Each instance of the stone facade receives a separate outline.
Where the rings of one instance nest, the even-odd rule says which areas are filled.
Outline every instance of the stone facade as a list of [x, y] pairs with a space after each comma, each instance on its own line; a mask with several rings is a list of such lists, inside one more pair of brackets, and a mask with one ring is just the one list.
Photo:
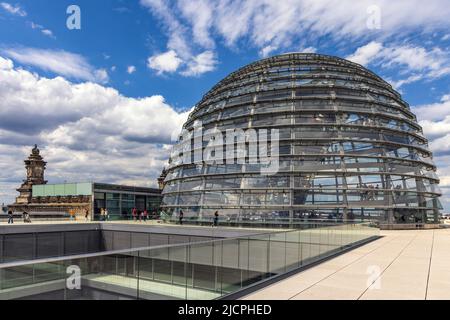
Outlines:
[[77, 216], [84, 217], [87, 209], [92, 214], [92, 201], [91, 196], [64, 196], [32, 197], [32, 189], [33, 185], [40, 185], [47, 184], [44, 175], [47, 163], [43, 159], [36, 144], [29, 157], [24, 161], [27, 174], [26, 179], [22, 185], [16, 190], [21, 194], [16, 198], [16, 202], [8, 207], [15, 212], [20, 213], [26, 211], [34, 218], [67, 218], [71, 211]]

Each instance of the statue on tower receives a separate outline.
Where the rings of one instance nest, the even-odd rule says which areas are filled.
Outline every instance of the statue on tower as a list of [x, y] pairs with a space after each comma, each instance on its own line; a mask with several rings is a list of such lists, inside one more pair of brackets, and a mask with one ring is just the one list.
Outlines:
[[44, 178], [44, 173], [47, 163], [43, 159], [36, 144], [28, 158], [24, 161], [27, 174], [27, 178], [26, 179], [19, 189], [16, 190], [21, 194], [16, 199], [16, 204], [28, 204], [31, 202], [32, 192], [32, 186], [46, 184], [47, 182]]

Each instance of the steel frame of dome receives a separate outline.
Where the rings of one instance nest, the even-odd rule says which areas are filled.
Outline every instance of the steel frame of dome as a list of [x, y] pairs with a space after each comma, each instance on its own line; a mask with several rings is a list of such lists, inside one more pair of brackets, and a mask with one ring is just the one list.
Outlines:
[[233, 72], [210, 90], [196, 106], [182, 128], [191, 132], [195, 121], [201, 120], [205, 128], [224, 130], [228, 128], [278, 128], [280, 135], [279, 147], [280, 167], [278, 173], [272, 176], [262, 175], [246, 164], [191, 164], [174, 162], [171, 158], [163, 192], [163, 208], [175, 215], [182, 209], [186, 216], [209, 217], [217, 210], [229, 219], [296, 218], [311, 218], [376, 219], [390, 223], [415, 222], [437, 223], [441, 209], [439, 183], [428, 142], [408, 105], [390, 85], [378, 76], [360, 65], [337, 57], [314, 54], [290, 53], [258, 61]]

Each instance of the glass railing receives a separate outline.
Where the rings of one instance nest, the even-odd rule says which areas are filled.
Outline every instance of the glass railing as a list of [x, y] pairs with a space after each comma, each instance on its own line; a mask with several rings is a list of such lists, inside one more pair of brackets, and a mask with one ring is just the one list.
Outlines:
[[334, 255], [378, 237], [380, 231], [367, 223], [350, 223], [307, 229], [297, 229], [286, 231], [271, 232], [248, 236], [193, 243], [97, 253], [78, 256], [0, 264], [0, 299], [36, 298], [41, 299], [169, 299], [206, 300], [223, 298], [277, 276], [311, 264]]
[[[363, 222], [371, 222], [366, 220], [345, 220], [341, 218], [308, 218], [289, 218], [271, 217], [257, 216], [241, 217], [237, 219], [235, 218], [225, 216], [227, 217], [220, 217], [218, 221], [218, 226], [223, 227], [259, 229], [306, 229], [328, 227], [346, 224], [357, 224]], [[214, 222], [213, 216], [207, 217], [186, 217], [182, 220], [183, 225], [196, 226], [212, 226]], [[171, 216], [161, 221], [167, 224], [178, 225], [180, 224], [179, 217]]]

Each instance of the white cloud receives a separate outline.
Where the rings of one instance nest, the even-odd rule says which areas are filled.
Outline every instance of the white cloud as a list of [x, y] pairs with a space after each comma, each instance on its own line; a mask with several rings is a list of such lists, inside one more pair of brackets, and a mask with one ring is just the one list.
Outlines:
[[444, 194], [441, 200], [446, 208], [450, 208], [450, 197], [448, 192], [450, 192], [450, 94], [442, 95], [440, 102], [412, 107], [412, 111], [417, 115], [419, 122], [423, 129], [425, 135], [429, 140], [429, 146], [434, 155], [434, 161], [437, 167], [437, 173], [440, 179], [440, 185]]
[[32, 29], [42, 29], [45, 28], [41, 25], [37, 24], [33, 22], [30, 22], [30, 25]]
[[[413, 108], [413, 112], [416, 113], [427, 137], [434, 139], [439, 138], [443, 138], [446, 134], [450, 134], [450, 102], [449, 95], [444, 95], [439, 102], [435, 103], [417, 106]], [[442, 144], [436, 143], [436, 147], [439, 148], [445, 147]]]
[[30, 22], [30, 25], [32, 29], [36, 29], [41, 31], [41, 33], [49, 37], [54, 38], [56, 38], [55, 37], [52, 31], [39, 24], [33, 23], [35, 22]]
[[434, 48], [428, 51], [426, 48], [409, 45], [402, 45], [400, 46], [394, 46], [382, 49], [382, 56], [380, 57], [383, 61], [383, 65], [387, 67], [396, 66], [404, 66], [410, 70], [419, 71], [427, 69], [435, 73], [448, 62], [448, 57], [445, 57], [443, 52], [440, 51], [440, 49]]
[[382, 43], [377, 42], [373, 41], [357, 49], [355, 53], [347, 57], [346, 58], [346, 59], [362, 65], [366, 65], [374, 59], [380, 52], [383, 47]]
[[[423, 129], [426, 137], [430, 139], [430, 149], [439, 155], [450, 155], [450, 102], [449, 95], [444, 95], [439, 102], [431, 104], [417, 106], [412, 108], [412, 111], [417, 115], [419, 122]], [[448, 177], [450, 180], [450, 166], [447, 162], [445, 166], [449, 168]]]
[[127, 68], [127, 72], [128, 74], [132, 74], [136, 71], [136, 67], [132, 65], [133, 66], [128, 66]]
[[[166, 1], [156, 0], [141, 0], [141, 4], [149, 9], [154, 16], [162, 21], [169, 39], [167, 44], [168, 50], [174, 50], [186, 62], [200, 52], [213, 49], [218, 41], [222, 40], [227, 46], [239, 49], [240, 44], [256, 48], [264, 57], [274, 50], [290, 49], [296, 43], [328, 36], [330, 42], [340, 43], [344, 40], [363, 40], [375, 35], [382, 39], [393, 38], [401, 34], [425, 33], [437, 30], [446, 31], [450, 26], [450, 7], [447, 0], [430, 0], [425, 4], [420, 0], [358, 0], [342, 0], [335, 4], [329, 0], [288, 0], [282, 1], [260, 0], [219, 0], [215, 1], [197, 0], [193, 1], [179, 0]], [[381, 29], [375, 31], [367, 29], [367, 22], [371, 15], [367, 13], [367, 8], [376, 4], [381, 10]]]
[[388, 69], [397, 68], [397, 73], [407, 77], [403, 79], [390, 81], [394, 87], [398, 89], [403, 85], [421, 80], [432, 80], [450, 74], [450, 52], [435, 47], [427, 50], [426, 48], [407, 44], [391, 44], [386, 46], [379, 42], [373, 41], [359, 48], [351, 55], [346, 58], [347, 59], [363, 65], [373, 65], [382, 67], [384, 69]]
[[165, 73], [173, 73], [179, 71], [182, 76], [199, 76], [207, 72], [214, 71], [218, 62], [213, 51], [208, 50], [196, 55], [190, 57], [186, 60], [181, 59], [173, 49], [166, 52], [149, 57], [147, 65], [150, 69], [157, 71], [157, 74], [161, 75]]
[[399, 90], [403, 85], [415, 82], [423, 79], [423, 75], [419, 74], [414, 74], [404, 79], [403, 79], [395, 81], [387, 81], [390, 82], [394, 89]]
[[159, 74], [176, 72], [183, 61], [178, 57], [177, 53], [173, 49], [166, 52], [158, 55], [151, 56], [153, 57], [148, 58], [148, 67], [157, 71]]
[[[140, 99], [128, 98], [121, 95], [114, 89], [88, 82], [78, 84], [74, 84], [61, 77], [49, 79], [19, 68], [14, 68], [11, 61], [0, 57], [0, 94], [2, 98], [0, 102], [0, 129], [18, 133], [26, 133], [26, 128], [31, 128], [33, 132], [44, 132], [47, 137], [70, 126], [73, 130], [55, 140], [55, 144], [67, 139], [82, 144], [81, 140], [71, 140], [79, 127], [91, 128], [83, 133], [88, 140], [90, 134], [101, 133], [111, 136], [120, 136], [131, 141], [154, 141], [158, 143], [169, 143], [173, 130], [180, 130], [187, 114], [180, 114], [166, 104], [163, 97], [158, 95]], [[21, 117], [16, 116], [21, 113]]]
[[8, 70], [12, 69], [14, 65], [12, 61], [9, 59], [4, 58], [0, 56], [0, 70]]
[[174, 13], [171, 8], [169, 2], [161, 0], [140, 0], [142, 5], [149, 8], [151, 13], [156, 17], [162, 21], [165, 27], [167, 33], [169, 37], [167, 46], [169, 50], [169, 52], [173, 50], [180, 56], [184, 59], [188, 58], [192, 55], [190, 46], [185, 36], [188, 32], [188, 28], [179, 21], [177, 17], [177, 13]]
[[[178, 5], [172, 5], [168, 2], [157, 0], [141, 0], [142, 5], [149, 8], [151, 13], [163, 22], [168, 35], [167, 52], [160, 54], [155, 54], [148, 59], [148, 67], [157, 71], [159, 75], [166, 73], [173, 73], [178, 71], [185, 76], [198, 76], [207, 72], [213, 71], [217, 62], [215, 53], [210, 50], [216, 45], [210, 34], [209, 28], [212, 26], [213, 8], [211, 3], [203, 0], [183, 1], [178, 3]], [[183, 16], [192, 27], [192, 31], [178, 18]], [[194, 50], [193, 44], [209, 50]], [[187, 38], [190, 32], [192, 37]]]
[[272, 52], [276, 50], [278, 48], [275, 46], [269, 45], [261, 49], [259, 53], [260, 55], [260, 56], [264, 57], [264, 58], [269, 56]]
[[24, 177], [23, 159], [28, 155], [33, 144], [38, 143], [48, 164], [47, 177], [51, 182], [70, 181], [98, 181], [144, 185], [156, 184], [156, 179], [168, 159], [170, 142], [174, 132], [179, 132], [187, 117], [187, 112], [180, 113], [167, 104], [162, 96], [156, 95], [139, 99], [125, 97], [114, 89], [90, 82], [74, 84], [61, 77], [49, 79], [14, 66], [11, 60], [0, 57], [0, 122], [0, 185], [6, 189], [0, 189], [0, 197], [12, 200], [16, 194], [15, 189]]
[[98, 69], [94, 71], [94, 81], [101, 83], [106, 83], [109, 81], [109, 77], [108, 73], [106, 69]]
[[14, 132], [30, 134], [36, 134], [45, 129], [52, 129], [64, 123], [77, 121], [86, 115], [101, 111], [110, 104], [114, 104], [117, 93], [112, 89], [103, 87], [93, 83], [73, 84], [61, 77], [52, 79], [42, 78], [28, 71], [21, 69], [6, 68], [0, 70], [0, 97], [0, 128]]
[[51, 30], [47, 29], [44, 29], [41, 31], [44, 35], [54, 38], [53, 32]]
[[217, 62], [215, 55], [212, 51], [206, 51], [198, 55], [188, 62], [186, 71], [181, 72], [182, 75], [187, 76], [198, 76], [204, 73], [214, 70], [216, 66]]
[[212, 25], [213, 21], [213, 5], [210, 1], [204, 0], [190, 0], [188, 1], [182, 1], [178, 2], [178, 5], [182, 14], [189, 22], [192, 27], [193, 40], [198, 44], [203, 47], [208, 48], [213, 48], [215, 45], [214, 41], [210, 34], [210, 29]]
[[300, 52], [305, 53], [315, 53], [317, 52], [317, 48], [313, 47], [309, 46], [311, 47], [302, 48], [298, 51]]
[[3, 9], [14, 15], [20, 16], [23, 17], [27, 16], [27, 14], [19, 5], [15, 5], [15, 6], [5, 2], [1, 2], [0, 5]]
[[[114, 138], [124, 142], [127, 141], [131, 143], [170, 143], [170, 141], [173, 131], [179, 132], [185, 119], [185, 115], [181, 115], [166, 104], [162, 96], [154, 96], [141, 99], [126, 98], [118, 96], [110, 107], [106, 108], [102, 111], [92, 115], [83, 117], [76, 122], [72, 122], [61, 125], [56, 130], [43, 134], [45, 140], [55, 145], [78, 148], [79, 143], [83, 143], [81, 138], [89, 140], [92, 134], [100, 136], [104, 139], [109, 139]], [[95, 143], [95, 148], [100, 147]]]
[[84, 80], [96, 82], [105, 83], [108, 81], [108, 75], [105, 69], [96, 69], [91, 65], [87, 61], [83, 56], [65, 51], [61, 50], [51, 50], [31, 48], [10, 48], [1, 50], [3, 54], [25, 65], [36, 67], [45, 71], [49, 71], [63, 76], [79, 80]]

